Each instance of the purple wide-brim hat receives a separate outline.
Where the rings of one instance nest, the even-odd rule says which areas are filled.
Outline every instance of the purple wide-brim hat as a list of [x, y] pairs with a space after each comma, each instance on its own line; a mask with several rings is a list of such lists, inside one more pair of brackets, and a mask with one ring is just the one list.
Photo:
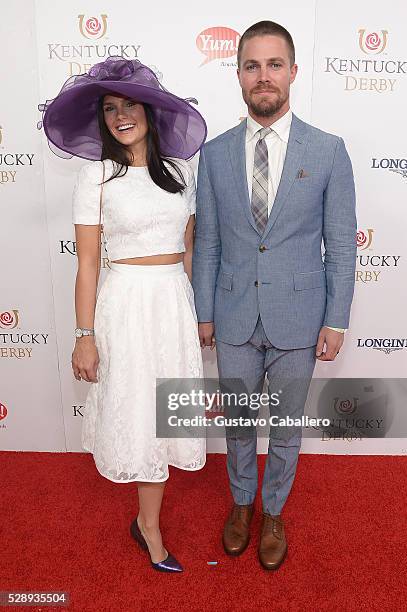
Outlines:
[[90, 160], [101, 160], [102, 144], [97, 115], [97, 110], [100, 97], [109, 93], [122, 95], [143, 103], [151, 105], [160, 142], [160, 153], [165, 157], [189, 159], [198, 151], [206, 139], [207, 127], [202, 115], [189, 103], [195, 99], [183, 99], [169, 92], [162, 86], [154, 72], [138, 60], [127, 60], [117, 55], [93, 66], [87, 73], [68, 78], [56, 98], [38, 106], [43, 113], [43, 118], [38, 127], [43, 127], [49, 142], [51, 150], [58, 155], [63, 152], [62, 157], [76, 156]]

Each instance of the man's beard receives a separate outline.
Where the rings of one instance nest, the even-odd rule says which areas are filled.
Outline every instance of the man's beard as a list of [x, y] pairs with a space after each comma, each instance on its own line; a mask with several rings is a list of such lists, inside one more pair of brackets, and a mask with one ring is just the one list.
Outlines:
[[276, 98], [271, 101], [268, 97], [258, 102], [255, 102], [250, 95], [243, 92], [243, 98], [247, 105], [254, 115], [261, 117], [271, 117], [275, 115], [283, 106], [287, 102], [288, 96], [284, 97], [283, 95], [278, 92], [272, 92], [277, 94]]

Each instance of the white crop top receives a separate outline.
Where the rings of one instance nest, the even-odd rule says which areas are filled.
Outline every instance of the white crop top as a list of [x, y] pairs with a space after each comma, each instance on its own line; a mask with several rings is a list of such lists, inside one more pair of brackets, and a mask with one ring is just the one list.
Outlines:
[[[195, 214], [195, 185], [194, 174], [187, 161], [174, 159], [183, 174], [187, 186], [182, 193], [171, 194], [157, 186], [152, 180], [146, 167], [128, 167], [126, 175], [112, 180], [104, 184], [102, 204], [102, 222], [108, 256], [110, 261], [127, 258], [185, 252], [184, 237], [185, 231], [190, 215]], [[73, 224], [99, 225], [100, 184], [102, 180], [102, 162], [96, 161], [83, 166], [79, 172], [73, 194]], [[113, 161], [105, 160], [105, 180], [113, 174]], [[176, 172], [167, 165], [177, 179]]]

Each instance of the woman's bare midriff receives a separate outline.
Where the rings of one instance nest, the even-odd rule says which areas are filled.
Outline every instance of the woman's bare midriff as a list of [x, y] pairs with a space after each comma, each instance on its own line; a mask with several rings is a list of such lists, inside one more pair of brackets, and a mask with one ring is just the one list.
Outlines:
[[150, 256], [129, 258], [112, 261], [112, 263], [126, 264], [133, 265], [159, 265], [172, 264], [182, 262], [184, 257], [184, 253], [175, 253], [173, 254], [156, 255]]

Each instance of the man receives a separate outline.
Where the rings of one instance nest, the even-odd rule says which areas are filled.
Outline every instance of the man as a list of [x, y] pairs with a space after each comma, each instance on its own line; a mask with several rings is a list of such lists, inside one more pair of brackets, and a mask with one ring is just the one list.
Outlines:
[[[312, 127], [299, 119], [290, 111], [289, 92], [298, 70], [292, 37], [284, 27], [269, 21], [262, 21], [250, 27], [242, 36], [238, 50], [238, 78], [248, 110], [248, 119], [206, 144], [201, 151], [198, 178], [195, 248], [193, 258], [193, 280], [201, 346], [216, 346], [220, 379], [239, 378], [250, 392], [261, 391], [266, 374], [272, 393], [280, 393], [281, 402], [278, 407], [270, 405], [270, 414], [301, 418], [316, 360], [333, 361], [341, 348], [345, 331], [348, 325], [353, 294], [356, 253], [355, 191], [351, 163], [342, 139]], [[281, 513], [294, 479], [301, 441], [301, 429], [272, 426], [262, 488], [263, 519], [258, 550], [260, 564], [267, 569], [278, 569], [286, 554], [287, 545]], [[227, 467], [234, 504], [224, 527], [223, 544], [228, 555], [240, 555], [247, 546], [257, 484], [256, 436], [228, 432], [227, 437]], [[321, 254], [322, 240], [326, 254]]]

